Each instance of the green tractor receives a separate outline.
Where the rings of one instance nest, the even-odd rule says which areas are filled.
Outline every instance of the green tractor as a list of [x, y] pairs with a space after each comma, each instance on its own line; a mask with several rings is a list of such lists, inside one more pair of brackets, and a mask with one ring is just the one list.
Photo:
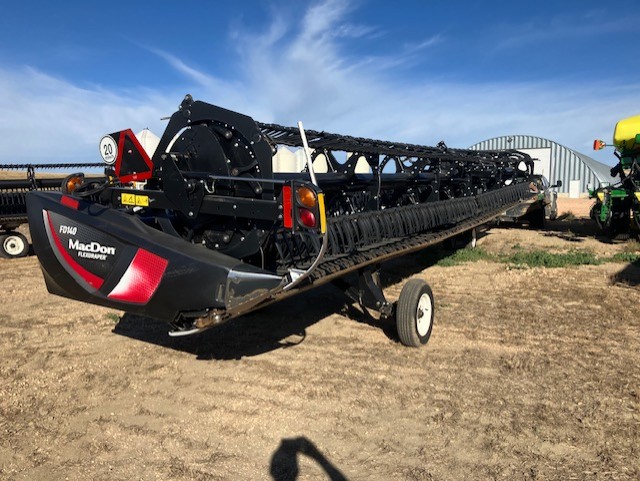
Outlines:
[[[595, 202], [591, 210], [591, 218], [595, 220], [605, 235], [612, 239], [627, 239], [632, 232], [637, 235], [640, 229], [640, 115], [618, 121], [614, 133], [614, 142], [615, 152], [618, 162], [611, 170], [611, 177], [619, 177], [619, 181], [612, 184], [603, 183], [596, 189], [589, 189], [590, 198], [594, 198]], [[600, 150], [607, 146], [603, 141], [597, 139], [594, 143], [594, 150]]]

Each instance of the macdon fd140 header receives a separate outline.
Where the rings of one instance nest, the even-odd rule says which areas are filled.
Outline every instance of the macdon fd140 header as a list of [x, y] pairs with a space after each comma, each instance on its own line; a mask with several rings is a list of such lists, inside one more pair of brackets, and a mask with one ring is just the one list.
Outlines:
[[[387, 301], [380, 287], [379, 263], [447, 239], [475, 236], [475, 228], [532, 195], [529, 186], [534, 167], [530, 156], [516, 151], [477, 151], [448, 148], [443, 142], [433, 147], [352, 137], [256, 122], [247, 116], [187, 97], [173, 114], [155, 152], [149, 156], [129, 129], [103, 137], [99, 146], [107, 166], [103, 180], [84, 178], [82, 174], [71, 175], [62, 192], [32, 192], [27, 195], [28, 217], [34, 248], [41, 264], [48, 290], [58, 295], [167, 321], [172, 326], [171, 335], [192, 334], [283, 298], [356, 272], [358, 282], [344, 288], [352, 298], [396, 321], [401, 342], [415, 347], [426, 343], [431, 335], [434, 313], [433, 293], [425, 282], [411, 279], [404, 286], [397, 304]], [[303, 172], [273, 172], [272, 162], [278, 148], [301, 148], [307, 156]], [[314, 165], [323, 164], [325, 172], [314, 172]], [[355, 165], [364, 163], [367, 174]]]

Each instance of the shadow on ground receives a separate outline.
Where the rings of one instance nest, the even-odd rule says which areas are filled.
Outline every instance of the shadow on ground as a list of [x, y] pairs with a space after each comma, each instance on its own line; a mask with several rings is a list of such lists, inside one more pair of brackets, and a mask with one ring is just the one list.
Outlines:
[[211, 359], [228, 360], [257, 355], [277, 349], [292, 347], [304, 341], [307, 328], [333, 312], [332, 306], [341, 305], [345, 302], [339, 291], [329, 286], [324, 286], [314, 291], [291, 298], [238, 318], [195, 335], [183, 337], [170, 337], [167, 332], [171, 329], [167, 323], [142, 316], [126, 313], [115, 327], [113, 332], [131, 338], [196, 355], [198, 359], [207, 360]]
[[[293, 347], [304, 341], [307, 328], [333, 313], [339, 313], [351, 319], [377, 327], [390, 339], [398, 341], [395, 325], [388, 321], [384, 322], [352, 303], [342, 291], [331, 284], [326, 284], [267, 306], [196, 335], [176, 338], [168, 335], [169, 325], [161, 321], [129, 313], [123, 315], [113, 331], [117, 334], [153, 344], [190, 353], [203, 360], [230, 360], [259, 355], [273, 350]], [[384, 287], [400, 282], [434, 264], [451, 252], [434, 247], [387, 262], [383, 265], [381, 282]], [[344, 277], [349, 281], [357, 283], [357, 275], [353, 274]]]
[[635, 262], [629, 263], [626, 267], [612, 277], [612, 281], [615, 283], [619, 283], [628, 285], [634, 287], [640, 285], [640, 260]]
[[[204, 360], [214, 359], [227, 360], [253, 356], [279, 349], [294, 347], [304, 341], [307, 328], [333, 313], [339, 313], [350, 319], [377, 327], [390, 339], [399, 342], [394, 323], [379, 321], [376, 313], [372, 313], [351, 302], [341, 290], [331, 284], [327, 284], [278, 302], [193, 336], [178, 338], [168, 337], [169, 326], [163, 322], [131, 314], [125, 314], [114, 329], [115, 333], [142, 341], [190, 353]], [[399, 257], [382, 265], [381, 281], [383, 288], [398, 283], [433, 265], [453, 252], [442, 245], [436, 245], [415, 253]], [[563, 219], [548, 222], [544, 235], [560, 237], [572, 242], [578, 242], [597, 233], [597, 226], [590, 219]], [[617, 275], [613, 282], [623, 282], [635, 285], [639, 284], [637, 266], [632, 266]], [[357, 285], [357, 274], [348, 274], [344, 279]], [[483, 231], [479, 231], [479, 237], [488, 234]]]
[[[589, 238], [594, 239], [604, 244], [614, 244], [627, 241], [627, 238], [612, 239], [603, 234], [601, 230], [597, 226], [596, 222], [589, 218], [580, 218], [564, 215], [552, 220], [546, 220], [544, 228], [536, 230], [541, 231], [544, 236], [551, 237], [556, 237], [569, 242], [579, 243]], [[508, 229], [531, 229], [528, 225], [515, 222], [501, 222], [496, 224], [498, 227]]]
[[325, 472], [329, 480], [334, 481], [348, 481], [342, 472], [331, 463], [318, 449], [312, 442], [305, 437], [297, 437], [299, 438], [282, 439], [281, 443], [272, 456], [270, 467], [270, 473], [274, 481], [293, 481], [297, 480], [300, 473], [300, 468], [298, 462], [298, 454], [303, 455], [315, 461]]
[[555, 220], [545, 222], [544, 235], [556, 237], [572, 242], [581, 242], [587, 238], [598, 238], [598, 229], [596, 224], [591, 219], [575, 218], [560, 218]]

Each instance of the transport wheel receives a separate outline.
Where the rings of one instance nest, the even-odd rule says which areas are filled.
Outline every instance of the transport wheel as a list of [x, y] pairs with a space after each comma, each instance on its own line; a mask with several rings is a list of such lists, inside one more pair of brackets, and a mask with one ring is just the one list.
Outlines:
[[467, 241], [464, 247], [468, 249], [475, 249], [477, 245], [477, 232], [476, 228], [471, 228], [467, 233], [465, 233], [466, 237], [466, 241]]
[[434, 316], [434, 300], [432, 290], [426, 282], [418, 279], [410, 279], [403, 287], [398, 300], [396, 314], [396, 324], [399, 337], [402, 344], [411, 347], [419, 347], [427, 343], [430, 337], [432, 331]]
[[28, 254], [29, 248], [29, 244], [26, 237], [22, 234], [17, 232], [8, 232], [0, 236], [0, 256], [7, 258], [17, 258], [24, 257]]
[[529, 214], [529, 224], [530, 228], [539, 230], [544, 228], [545, 222], [545, 213], [544, 209], [538, 209]]
[[446, 242], [445, 247], [453, 250], [464, 249], [462, 248], [470, 249], [474, 249], [477, 244], [477, 234], [476, 227], [450, 238]]

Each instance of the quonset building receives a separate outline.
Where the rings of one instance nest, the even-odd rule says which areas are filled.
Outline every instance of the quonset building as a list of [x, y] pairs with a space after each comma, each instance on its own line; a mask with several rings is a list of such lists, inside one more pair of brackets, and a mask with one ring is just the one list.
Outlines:
[[557, 190], [562, 195], [572, 197], [580, 197], [586, 195], [589, 183], [596, 187], [601, 183], [614, 181], [610, 174], [611, 167], [556, 142], [544, 138], [526, 135], [511, 135], [488, 139], [472, 145], [470, 149], [489, 150], [501, 150], [514, 149], [527, 153], [534, 159], [539, 159], [534, 162], [534, 172], [545, 176], [552, 184], [561, 179], [563, 186]]

